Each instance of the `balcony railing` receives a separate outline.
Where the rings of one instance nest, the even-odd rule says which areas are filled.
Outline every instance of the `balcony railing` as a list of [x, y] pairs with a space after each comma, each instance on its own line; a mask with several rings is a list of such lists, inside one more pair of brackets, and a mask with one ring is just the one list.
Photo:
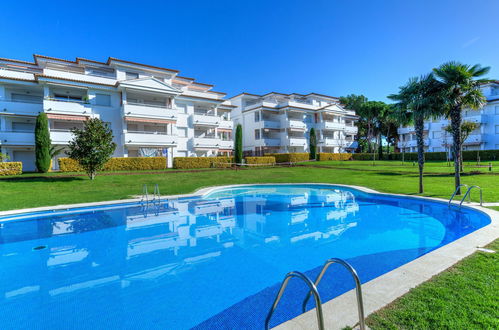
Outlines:
[[43, 108], [45, 112], [50, 113], [57, 113], [75, 115], [91, 115], [91, 107], [88, 103], [84, 101], [72, 100], [66, 100], [50, 98], [46, 98], [43, 102]]
[[65, 145], [67, 144], [73, 139], [73, 135], [70, 130], [64, 129], [51, 129], [50, 132], [50, 137], [53, 144], [61, 144]]
[[168, 108], [165, 106], [147, 104], [139, 103], [127, 103], [123, 105], [123, 112], [125, 116], [138, 117], [147, 117], [160, 119], [164, 119], [175, 120], [177, 116], [177, 110], [172, 108]]
[[39, 113], [43, 111], [43, 101], [38, 102], [28, 101], [27, 102], [10, 100], [2, 100], [0, 103], [0, 113], [4, 113], [24, 115], [28, 115], [35, 116], [39, 114]]
[[218, 138], [211, 136], [205, 136], [201, 137], [195, 137], [193, 141], [194, 147], [195, 148], [212, 148], [216, 149], [221, 147], [222, 142], [220, 138]]
[[202, 114], [194, 114], [193, 117], [193, 125], [197, 125], [218, 126], [221, 122], [221, 118], [217, 116], [208, 115]]
[[34, 132], [30, 131], [14, 130], [9, 131], [0, 131], [0, 145], [26, 145], [30, 146], [34, 145], [35, 139]]
[[177, 136], [173, 135], [169, 135], [164, 132], [158, 132], [136, 131], [128, 131], [123, 134], [124, 144], [127, 145], [157, 146], [171, 146], [177, 144]]
[[288, 139], [290, 147], [291, 146], [306, 146], [307, 144], [307, 139], [303, 137], [289, 137]]

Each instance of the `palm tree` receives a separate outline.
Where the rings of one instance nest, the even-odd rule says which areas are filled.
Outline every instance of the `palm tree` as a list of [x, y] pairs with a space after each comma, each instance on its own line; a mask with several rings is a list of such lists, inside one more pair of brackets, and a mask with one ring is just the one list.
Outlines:
[[432, 69], [437, 79], [441, 82], [443, 90], [443, 106], [446, 116], [450, 118], [452, 130], [453, 143], [452, 147], [454, 159], [455, 183], [455, 188], [460, 195], [460, 170], [462, 141], [461, 136], [462, 112], [463, 108], [468, 108], [476, 110], [482, 107], [486, 104], [486, 100], [480, 89], [480, 84], [487, 80], [477, 78], [481, 77], [489, 72], [490, 67], [482, 67], [478, 64], [472, 66], [452, 61], [442, 64], [439, 68]]
[[388, 96], [392, 100], [398, 101], [397, 106], [402, 114], [406, 111], [411, 114], [412, 120], [414, 123], [417, 140], [419, 179], [419, 194], [424, 192], [423, 178], [424, 162], [424, 121], [429, 118], [439, 116], [441, 111], [439, 105], [441, 105], [440, 96], [440, 84], [431, 73], [424, 76], [409, 79], [408, 83], [399, 89], [399, 93]]

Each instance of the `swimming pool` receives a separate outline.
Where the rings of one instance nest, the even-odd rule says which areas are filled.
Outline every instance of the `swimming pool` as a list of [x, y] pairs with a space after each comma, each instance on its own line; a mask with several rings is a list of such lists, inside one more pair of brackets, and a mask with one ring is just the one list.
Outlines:
[[[327, 185], [253, 185], [214, 189], [202, 196], [170, 199], [157, 204], [128, 203], [23, 214], [0, 217], [0, 313], [0, 329], [47, 329], [133, 329], [137, 328], [160, 329], [261, 329], [266, 315], [284, 275], [291, 270], [301, 271], [314, 278], [326, 259], [336, 257], [346, 259], [356, 268], [362, 282], [366, 282], [482, 227], [490, 223], [490, 218], [482, 212], [466, 208], [448, 208], [445, 203], [414, 198], [365, 193], [351, 188]], [[291, 282], [270, 325], [274, 326], [300, 314], [300, 302], [307, 290], [300, 283]], [[325, 277], [319, 287], [323, 303], [353, 288], [353, 280], [339, 267], [333, 276]]]

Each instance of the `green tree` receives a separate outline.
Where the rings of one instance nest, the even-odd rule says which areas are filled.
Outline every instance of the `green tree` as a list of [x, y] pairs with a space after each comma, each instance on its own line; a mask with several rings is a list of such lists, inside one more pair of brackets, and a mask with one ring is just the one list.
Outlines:
[[460, 178], [462, 141], [461, 136], [462, 112], [463, 108], [469, 108], [473, 110], [479, 109], [486, 104], [486, 100], [480, 89], [480, 84], [488, 80], [478, 78], [483, 76], [489, 72], [490, 67], [482, 67], [478, 64], [472, 66], [453, 61], [442, 64], [440, 67], [433, 69], [436, 78], [441, 82], [443, 90], [443, 95], [442, 106], [451, 122], [453, 143], [452, 148], [454, 160], [455, 182], [455, 187], [458, 195], [461, 193], [459, 187], [461, 183]]
[[116, 145], [113, 141], [112, 131], [108, 125], [97, 118], [93, 118], [85, 121], [83, 129], [73, 128], [72, 132], [74, 136], [73, 140], [69, 142], [69, 151], [68, 156], [73, 159], [79, 162], [92, 181], [95, 177], [97, 172], [102, 169], [104, 165], [110, 158], [116, 148]]
[[10, 158], [8, 154], [3, 154], [5, 153], [0, 152], [0, 162], [1, 162], [5, 160], [9, 160]]
[[237, 164], [241, 164], [243, 160], [243, 135], [241, 123], [236, 126], [235, 141], [235, 145], [234, 149], [235, 157], [235, 163]]
[[316, 135], [315, 130], [316, 129], [312, 128], [310, 130], [309, 146], [310, 154], [310, 159], [312, 160], [316, 160], [317, 156], [317, 139]]
[[[367, 136], [368, 130], [366, 119], [360, 116], [358, 121], [356, 123], [358, 130], [357, 136], [358, 146], [358, 152], [366, 152], [370, 150], [370, 143]], [[345, 109], [354, 110], [358, 115], [360, 114], [362, 105], [368, 101], [368, 98], [363, 95], [350, 94], [346, 96], [340, 97], [340, 102]]]
[[419, 194], [424, 192], [423, 178], [424, 164], [424, 121], [429, 118], [440, 116], [442, 112], [441, 103], [441, 84], [436, 80], [432, 74], [430, 74], [417, 78], [411, 78], [406, 85], [399, 88], [399, 93], [390, 95], [389, 98], [398, 102], [397, 106], [403, 114], [406, 111], [412, 115], [412, 119], [415, 127], [417, 142], [419, 177]]
[[375, 160], [376, 150], [376, 145], [381, 146], [382, 132], [383, 121], [386, 115], [386, 113], [389, 107], [386, 103], [379, 101], [368, 101], [363, 103], [357, 111], [357, 113], [365, 126], [365, 138], [367, 143], [368, 149], [367, 151], [373, 153], [373, 161]]
[[51, 142], [47, 115], [44, 113], [40, 113], [37, 117], [35, 127], [35, 162], [38, 172], [45, 173], [49, 171], [50, 165], [51, 160], [50, 153]]

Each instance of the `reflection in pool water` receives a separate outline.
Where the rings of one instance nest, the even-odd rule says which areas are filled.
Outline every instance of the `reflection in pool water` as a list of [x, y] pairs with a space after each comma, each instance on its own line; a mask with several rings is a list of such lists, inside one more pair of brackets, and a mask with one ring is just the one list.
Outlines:
[[[263, 185], [221, 189], [202, 197], [174, 199], [155, 205], [128, 204], [30, 215], [3, 222], [0, 227], [0, 257], [2, 268], [0, 275], [0, 313], [10, 316], [0, 321], [0, 328], [49, 328], [53, 329], [138, 328], [186, 329], [196, 326], [200, 328], [262, 328], [263, 320], [279, 284], [287, 271], [298, 270], [313, 274], [326, 259], [332, 257], [345, 258], [354, 264], [364, 282], [479, 228], [490, 222], [484, 214], [467, 209], [460, 211], [450, 210], [442, 203], [369, 194], [342, 187], [294, 185], [267, 186]], [[324, 284], [323, 300], [327, 300], [353, 287], [353, 283], [343, 280], [340, 272], [334, 282]], [[297, 315], [300, 309], [289, 308], [286, 313], [276, 313], [275, 324]], [[284, 304], [294, 305], [291, 295]], [[34, 250], [39, 245], [47, 248]]]

